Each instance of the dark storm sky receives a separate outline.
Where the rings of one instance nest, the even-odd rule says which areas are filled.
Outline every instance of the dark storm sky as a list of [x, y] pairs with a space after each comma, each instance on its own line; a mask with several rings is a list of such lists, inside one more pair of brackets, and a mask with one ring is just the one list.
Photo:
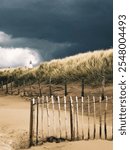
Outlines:
[[37, 49], [42, 56], [44, 60], [55, 58], [60, 58], [66, 56], [72, 55], [81, 52], [85, 52], [89, 50], [111, 48], [113, 44], [112, 43], [113, 39], [112, 38], [113, 33], [112, 32], [112, 20], [113, 10], [112, 6], [113, 0], [0, 0], [0, 30], [2, 34], [0, 41], [0, 47], [4, 48], [15, 47], [19, 47], [23, 48], [28, 47], [31, 49]]

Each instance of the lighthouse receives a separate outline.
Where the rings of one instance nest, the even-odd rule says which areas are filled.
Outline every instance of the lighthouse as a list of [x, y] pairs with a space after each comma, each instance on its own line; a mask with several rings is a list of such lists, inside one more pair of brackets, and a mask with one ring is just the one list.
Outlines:
[[28, 68], [31, 69], [33, 68], [33, 65], [31, 60], [30, 60]]

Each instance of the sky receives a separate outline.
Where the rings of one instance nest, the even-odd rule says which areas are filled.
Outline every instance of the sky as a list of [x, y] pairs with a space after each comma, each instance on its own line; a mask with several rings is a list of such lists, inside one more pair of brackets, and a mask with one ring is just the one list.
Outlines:
[[102, 49], [112, 48], [113, 44], [113, 0], [0, 0], [0, 67], [11, 66], [15, 66], [26, 65], [31, 59], [34, 65], [40, 63], [38, 62], [59, 58], [63, 58], [67, 56], [73, 55], [78, 53]]

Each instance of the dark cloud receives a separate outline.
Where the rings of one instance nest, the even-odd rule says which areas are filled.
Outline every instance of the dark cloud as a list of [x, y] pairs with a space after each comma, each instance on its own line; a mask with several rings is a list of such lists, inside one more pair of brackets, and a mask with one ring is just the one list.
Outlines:
[[5, 48], [5, 49], [10, 47], [11, 49], [13, 48], [17, 48], [21, 46], [23, 49], [23, 50], [27, 48], [31, 48], [32, 50], [34, 49], [38, 50], [44, 60], [49, 60], [55, 57], [56, 55], [53, 56], [54, 53], [58, 53], [58, 51], [62, 51], [60, 50], [67, 52], [65, 51], [69, 49], [70, 48], [71, 48], [76, 45], [75, 44], [69, 43], [59, 43], [48, 41], [43, 39], [31, 38], [22, 38], [14, 37], [16, 38], [12, 37], [12, 36], [0, 31], [0, 46], [4, 48]]
[[112, 6], [113, 0], [0, 0], [0, 30], [8, 34], [12, 35], [12, 39], [22, 39], [22, 42], [15, 41], [12, 45], [16, 47], [16, 46], [21, 47], [29, 47], [38, 49], [43, 56], [45, 54], [51, 57], [62, 57], [80, 52], [80, 51], [84, 51], [112, 47], [112, 40], [113, 42], [112, 35], [113, 35], [112, 30], [112, 19], [113, 21], [112, 14], [113, 16], [112, 10], [113, 10]]

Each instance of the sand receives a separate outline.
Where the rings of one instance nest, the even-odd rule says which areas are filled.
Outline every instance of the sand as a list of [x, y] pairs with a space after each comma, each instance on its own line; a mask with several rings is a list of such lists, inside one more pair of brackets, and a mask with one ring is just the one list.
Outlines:
[[92, 141], [85, 141], [71, 142], [57, 143], [59, 144], [51, 143], [53, 144], [49, 143], [46, 143], [42, 146], [32, 147], [31, 150], [44, 150], [42, 149], [49, 150], [112, 150], [112, 142], [110, 141], [94, 140], [90, 140]]
[[[27, 149], [28, 145], [28, 141], [29, 133], [28, 135], [29, 127], [29, 109], [30, 105], [29, 101], [26, 100], [18, 96], [0, 96], [0, 150], [12, 150], [23, 149]], [[113, 142], [112, 141], [98, 140], [92, 140], [86, 141], [88, 140], [84, 141], [71, 142], [53, 143], [45, 143], [41, 146], [32, 147], [29, 149], [34, 150], [40, 150], [44, 149], [51, 150], [80, 150], [80, 149], [84, 150], [88, 149], [87, 150], [112, 150], [112, 146]]]

